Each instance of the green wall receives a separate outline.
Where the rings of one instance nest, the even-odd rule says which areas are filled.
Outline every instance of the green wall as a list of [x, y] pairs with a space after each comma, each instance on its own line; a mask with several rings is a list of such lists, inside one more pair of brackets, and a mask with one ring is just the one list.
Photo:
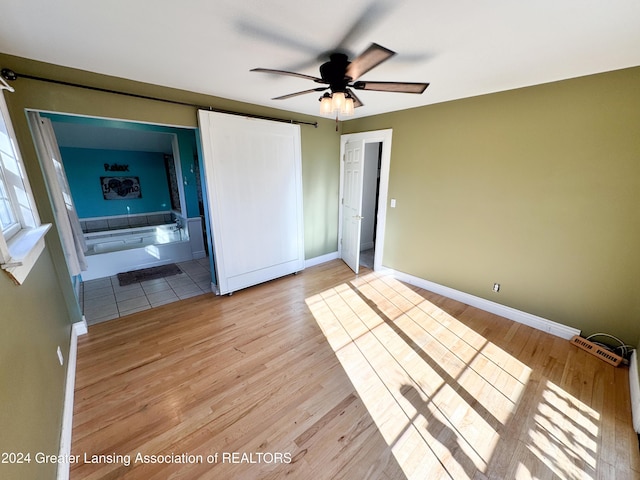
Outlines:
[[[0, 322], [1, 388], [0, 451], [39, 451], [57, 454], [64, 392], [64, 368], [57, 363], [56, 349], [59, 344], [63, 352], [69, 352], [70, 324], [80, 320], [81, 316], [67, 271], [58, 237], [53, 228], [47, 236], [47, 247], [25, 284], [19, 287], [13, 285], [4, 274], [0, 275], [0, 304], [4, 306]], [[335, 123], [331, 120], [290, 113], [194, 93], [140, 83], [47, 64], [0, 53], [0, 68], [8, 68], [20, 73], [207, 106], [222, 109], [302, 121], [319, 122], [318, 128], [301, 125], [305, 226], [305, 252], [307, 259], [337, 251], [337, 233], [339, 166], [339, 135], [335, 131]], [[53, 215], [26, 119], [25, 109], [30, 109], [154, 123], [182, 127], [197, 127], [197, 110], [192, 107], [101, 92], [21, 78], [12, 83], [16, 91], [5, 95], [20, 148], [43, 222], [53, 222]], [[27, 479], [53, 478], [54, 467], [32, 464], [18, 470], [0, 464], [0, 477]], [[183, 161], [192, 162], [180, 146]]]
[[[603, 331], [620, 337], [627, 343], [638, 344], [640, 333], [640, 68], [633, 68], [344, 122], [344, 133], [393, 128], [389, 198], [397, 198], [397, 209], [388, 209], [383, 265], [583, 330], [583, 335]], [[502, 284], [499, 294], [491, 290], [495, 282]]]
[[[70, 330], [69, 315], [49, 251], [45, 249], [24, 283], [17, 287], [4, 273], [0, 273], [0, 302], [2, 309], [0, 320], [0, 452], [31, 452], [33, 462], [22, 465], [0, 464], [0, 479], [55, 479], [55, 465], [37, 465], [33, 460], [35, 453], [58, 454]], [[60, 366], [56, 351], [59, 345], [64, 354], [65, 366]], [[46, 238], [48, 243], [56, 234], [50, 231]]]

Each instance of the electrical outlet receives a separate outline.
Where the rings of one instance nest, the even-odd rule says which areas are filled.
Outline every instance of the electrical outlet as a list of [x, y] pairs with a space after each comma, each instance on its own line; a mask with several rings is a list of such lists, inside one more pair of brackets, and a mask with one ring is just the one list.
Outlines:
[[500, 291], [500, 284], [498, 283], [494, 283], [493, 287], [493, 291], [496, 292], [496, 293]]
[[57, 353], [60, 365], [62, 366], [64, 364], [64, 360], [62, 352], [60, 346], [58, 346], [57, 349]]

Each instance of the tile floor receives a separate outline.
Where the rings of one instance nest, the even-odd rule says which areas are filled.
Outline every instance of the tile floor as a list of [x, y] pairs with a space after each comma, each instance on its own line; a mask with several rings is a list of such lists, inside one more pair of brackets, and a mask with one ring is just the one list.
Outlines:
[[150, 280], [125, 286], [120, 286], [117, 276], [86, 281], [81, 284], [81, 305], [88, 325], [91, 325], [183, 299], [211, 292], [211, 279], [209, 261], [208, 257], [186, 262], [177, 263], [183, 273], [158, 279]]

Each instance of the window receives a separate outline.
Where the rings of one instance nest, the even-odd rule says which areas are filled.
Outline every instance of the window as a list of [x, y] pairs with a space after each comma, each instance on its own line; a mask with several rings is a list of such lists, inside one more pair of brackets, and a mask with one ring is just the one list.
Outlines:
[[51, 224], [41, 225], [29, 184], [19, 153], [4, 96], [0, 92], [0, 225], [1, 229], [0, 240], [0, 267], [10, 275], [15, 282], [19, 284], [23, 283], [38, 257], [44, 248], [44, 236]]
[[4, 173], [0, 177], [0, 224], [2, 228], [2, 232], [5, 238], [10, 238], [19, 228], [19, 224], [17, 221], [15, 213], [8, 195], [8, 191], [6, 186], [6, 182], [4, 178]]

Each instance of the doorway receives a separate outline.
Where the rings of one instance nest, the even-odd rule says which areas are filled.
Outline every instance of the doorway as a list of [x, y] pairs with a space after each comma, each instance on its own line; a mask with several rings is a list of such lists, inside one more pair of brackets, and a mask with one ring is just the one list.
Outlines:
[[362, 199], [362, 214], [360, 240], [360, 254], [359, 265], [366, 268], [374, 269], [375, 246], [378, 206], [378, 199], [380, 179], [381, 158], [382, 146], [382, 142], [365, 143], [364, 153]]
[[[67, 189], [61, 191], [61, 196], [68, 199], [76, 214], [77, 227], [73, 239], [82, 253], [84, 268], [69, 270], [78, 303], [89, 324], [95, 323], [210, 291], [214, 273], [209, 266], [201, 209], [203, 194], [200, 180], [195, 129], [58, 113], [28, 111], [35, 123], [50, 124], [50, 148], [37, 152], [42, 162], [51, 156]], [[122, 285], [116, 275], [130, 271], [175, 265], [180, 269], [172, 271], [158, 278]], [[62, 244], [66, 257], [72, 248]], [[50, 197], [54, 186], [48, 182]]]
[[391, 147], [392, 129], [341, 135], [340, 207], [339, 222], [339, 255], [357, 274], [361, 265], [376, 270], [381, 270], [383, 257]]

